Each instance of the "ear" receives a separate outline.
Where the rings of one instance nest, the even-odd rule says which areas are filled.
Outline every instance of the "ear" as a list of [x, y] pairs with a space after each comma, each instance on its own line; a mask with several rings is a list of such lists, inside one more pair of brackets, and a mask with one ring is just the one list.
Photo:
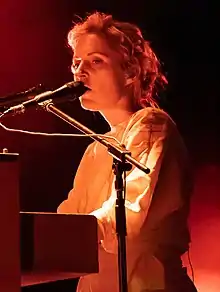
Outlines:
[[125, 73], [125, 85], [127, 86], [133, 83], [135, 79], [135, 78], [134, 74]]
[[126, 78], [125, 86], [126, 85], [127, 86], [133, 83], [134, 81], [134, 79], [132, 78]]
[[134, 83], [135, 80], [137, 75], [137, 70], [136, 66], [132, 65], [134, 64], [129, 64], [129, 66], [127, 66], [125, 73], [124, 71], [125, 75], [125, 82], [126, 86], [131, 84]]

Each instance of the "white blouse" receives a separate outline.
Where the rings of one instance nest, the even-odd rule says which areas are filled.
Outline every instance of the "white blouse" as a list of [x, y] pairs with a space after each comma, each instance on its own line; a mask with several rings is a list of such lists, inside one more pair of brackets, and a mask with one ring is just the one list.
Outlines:
[[[128, 292], [136, 292], [164, 288], [164, 270], [161, 262], [156, 255], [161, 253], [166, 254], [174, 249], [181, 255], [187, 250], [190, 239], [187, 226], [187, 221], [189, 205], [189, 200], [192, 188], [190, 170], [186, 150], [175, 124], [166, 112], [149, 107], [138, 111], [131, 116], [129, 120], [123, 122], [114, 127], [105, 135], [113, 136], [122, 143], [135, 159], [150, 168], [150, 173], [146, 174], [134, 166], [126, 175], [126, 198], [125, 202], [127, 231], [127, 262]], [[115, 229], [115, 208], [116, 192], [114, 186], [114, 174], [112, 168], [113, 158], [104, 146], [97, 142], [88, 145], [75, 176], [73, 188], [69, 193], [67, 200], [63, 201], [58, 208], [58, 213], [79, 213], [95, 215], [98, 219], [99, 227], [99, 273], [81, 277], [78, 286], [78, 292], [118, 292], [117, 236]]]

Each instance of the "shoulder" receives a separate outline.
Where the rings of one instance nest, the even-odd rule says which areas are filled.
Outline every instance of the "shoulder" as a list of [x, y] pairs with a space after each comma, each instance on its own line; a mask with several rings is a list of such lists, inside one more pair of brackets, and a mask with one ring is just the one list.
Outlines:
[[[126, 144], [127, 139], [132, 139], [133, 143], [137, 140], [142, 139], [150, 134], [152, 139], [156, 138], [159, 135], [166, 135], [166, 136], [170, 133], [172, 129], [177, 128], [174, 122], [169, 115], [169, 114], [162, 110], [157, 108], [148, 107], [139, 110], [133, 114], [129, 120], [124, 126], [123, 131], [123, 135], [122, 142]], [[95, 158], [98, 152], [103, 148], [99, 142], [95, 141], [88, 146], [84, 154], [87, 158]], [[105, 136], [114, 136], [114, 134], [110, 131], [106, 133], [105, 132]]]
[[139, 110], [132, 115], [129, 125], [131, 131], [131, 129], [139, 127], [143, 129], [145, 128], [147, 129], [151, 128], [156, 130], [157, 129], [161, 129], [162, 131], [162, 128], [167, 129], [176, 128], [176, 125], [168, 113], [161, 109], [149, 107], [147, 107]]

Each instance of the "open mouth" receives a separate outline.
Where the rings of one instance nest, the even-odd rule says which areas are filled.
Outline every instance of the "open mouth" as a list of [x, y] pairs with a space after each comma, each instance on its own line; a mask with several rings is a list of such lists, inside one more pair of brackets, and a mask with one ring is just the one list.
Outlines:
[[84, 94], [87, 94], [92, 91], [92, 89], [86, 85], [85, 86], [85, 90]]
[[84, 85], [87, 90], [87, 91], [91, 91], [92, 90], [88, 85], [84, 84]]
[[79, 94], [80, 92], [79, 96], [81, 96], [89, 92], [90, 90], [91, 92], [91, 88], [86, 85], [82, 83], [82, 86], [79, 87]]
[[86, 92], [93, 90], [92, 89], [86, 86]]

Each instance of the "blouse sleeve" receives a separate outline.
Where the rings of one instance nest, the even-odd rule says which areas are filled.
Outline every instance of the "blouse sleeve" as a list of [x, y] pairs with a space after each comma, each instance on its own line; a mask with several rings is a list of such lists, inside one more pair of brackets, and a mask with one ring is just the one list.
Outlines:
[[[165, 114], [159, 114], [153, 111], [141, 117], [132, 125], [125, 138], [124, 143], [127, 149], [131, 151], [131, 156], [150, 169], [150, 173], [146, 174], [142, 171], [135, 167], [129, 172], [126, 178], [126, 195], [125, 206], [127, 230], [127, 237], [134, 237], [138, 235], [147, 215], [158, 178], [162, 161], [169, 143], [169, 139], [171, 130], [168, 118]], [[104, 202], [101, 208], [93, 211], [91, 214], [96, 216], [99, 220], [100, 236], [101, 242], [104, 248], [110, 252], [114, 252], [116, 249], [117, 238], [115, 229], [116, 225], [115, 218], [115, 211], [116, 193], [113, 182], [111, 194], [108, 200]]]

